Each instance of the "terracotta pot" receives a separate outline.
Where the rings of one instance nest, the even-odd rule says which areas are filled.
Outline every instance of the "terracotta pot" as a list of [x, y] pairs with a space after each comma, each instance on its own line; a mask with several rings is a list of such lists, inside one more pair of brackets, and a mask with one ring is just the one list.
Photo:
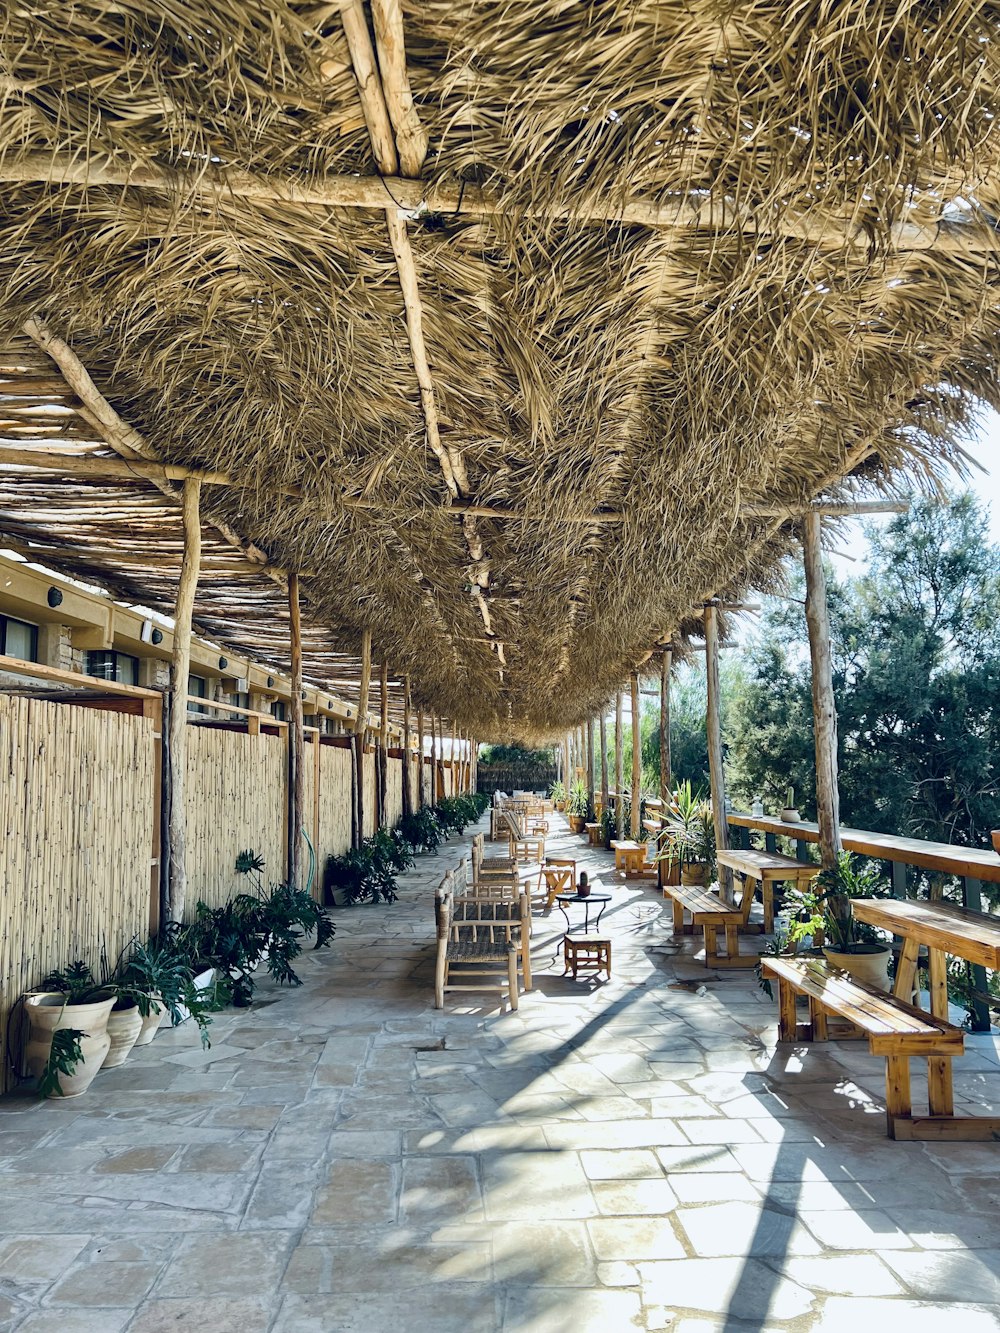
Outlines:
[[825, 946], [823, 952], [830, 965], [846, 972], [854, 978], [884, 990], [889, 990], [888, 967], [891, 952], [888, 946], [876, 944], [863, 944], [855, 946], [855, 951], [843, 952]]
[[107, 1032], [110, 1039], [110, 1046], [101, 1068], [112, 1068], [122, 1065], [136, 1042], [142, 1028], [142, 1017], [136, 1004], [132, 1004], [120, 1009], [112, 1009], [107, 1022]]
[[26, 1065], [28, 1074], [36, 1079], [41, 1077], [49, 1058], [54, 1032], [65, 1029], [77, 1029], [85, 1034], [80, 1040], [83, 1058], [77, 1065], [72, 1075], [60, 1075], [60, 1096], [75, 1097], [84, 1093], [100, 1069], [111, 1044], [107, 1031], [108, 1018], [114, 1003], [114, 996], [93, 1003], [69, 1005], [62, 993], [39, 993], [25, 998], [25, 1009], [29, 1024], [29, 1037], [26, 1049]]
[[680, 884], [691, 887], [698, 886], [704, 887], [707, 882], [707, 867], [705, 863], [696, 862], [683, 865], [680, 872]]
[[567, 816], [571, 833], [578, 835], [582, 834], [584, 830], [584, 826], [586, 821], [584, 816], [574, 815]]
[[151, 1043], [167, 1011], [164, 1006], [155, 1003], [147, 1016], [141, 1018], [141, 1024], [140, 1031], [135, 1043], [136, 1046], [143, 1046]]
[[991, 835], [992, 845], [995, 852], [1000, 856], [1000, 829], [990, 831]]

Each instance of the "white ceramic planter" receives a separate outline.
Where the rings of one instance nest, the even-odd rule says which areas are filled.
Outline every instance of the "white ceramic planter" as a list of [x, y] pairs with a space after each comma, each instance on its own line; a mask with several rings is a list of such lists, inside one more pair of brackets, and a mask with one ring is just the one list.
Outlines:
[[841, 952], [828, 947], [823, 948], [824, 954], [830, 965], [839, 968], [858, 980], [888, 991], [888, 967], [890, 956], [889, 947], [877, 944], [866, 944], [857, 946], [857, 951]]
[[165, 1007], [154, 1003], [148, 1015], [141, 1018], [141, 1024], [140, 1031], [135, 1043], [136, 1046], [143, 1046], [151, 1043], [166, 1013]]
[[141, 1030], [142, 1018], [137, 1005], [133, 1005], [119, 1010], [112, 1009], [107, 1022], [107, 1032], [110, 1039], [110, 1046], [103, 1062], [102, 1068], [110, 1068], [122, 1065], [135, 1044]]
[[[200, 993], [210, 992], [214, 983], [216, 969], [212, 966], [194, 977], [194, 988]], [[178, 1008], [181, 1023], [190, 1018], [190, 1013], [185, 1005], [179, 1003]]]
[[40, 993], [26, 997], [25, 1008], [29, 1024], [29, 1037], [26, 1049], [26, 1067], [30, 1076], [40, 1079], [49, 1058], [54, 1032], [64, 1029], [75, 1029], [86, 1034], [79, 1040], [83, 1056], [72, 1075], [60, 1075], [60, 1094], [65, 1097], [75, 1097], [84, 1093], [100, 1069], [111, 1045], [111, 1040], [107, 1033], [107, 1021], [114, 1003], [114, 997], [93, 1003], [69, 1005], [62, 993]]
[[801, 822], [801, 818], [799, 810], [786, 808], [781, 810], [781, 822]]

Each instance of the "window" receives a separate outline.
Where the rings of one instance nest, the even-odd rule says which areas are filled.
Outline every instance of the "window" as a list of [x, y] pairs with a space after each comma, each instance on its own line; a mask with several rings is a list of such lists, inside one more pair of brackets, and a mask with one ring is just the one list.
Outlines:
[[285, 720], [286, 712], [286, 707], [284, 701], [276, 700], [271, 703], [270, 710], [273, 717], [280, 721]]
[[[188, 695], [203, 698], [208, 698], [207, 682], [205, 678], [189, 673], [188, 682]], [[207, 711], [203, 705], [188, 703], [188, 712], [203, 713]]]
[[234, 705], [241, 708], [250, 710], [250, 697], [248, 692], [232, 692], [229, 697], [229, 701]]
[[87, 655], [87, 674], [106, 681], [115, 681], [131, 685], [138, 685], [139, 658], [116, 651], [90, 651]]
[[0, 615], [0, 653], [27, 661], [37, 661], [38, 643], [38, 626], [4, 615]]

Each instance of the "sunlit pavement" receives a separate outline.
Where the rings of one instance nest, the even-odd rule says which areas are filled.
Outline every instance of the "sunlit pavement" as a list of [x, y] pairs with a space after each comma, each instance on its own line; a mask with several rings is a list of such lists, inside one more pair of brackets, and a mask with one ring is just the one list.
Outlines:
[[[380, 1333], [397, 1328], [434, 1333], [761, 1329], [993, 1333], [1000, 1324], [1000, 1144], [904, 1144], [885, 1139], [881, 1062], [859, 1042], [776, 1049], [776, 1007], [758, 992], [753, 971], [708, 972], [670, 934], [670, 915], [651, 884], [616, 882], [609, 855], [569, 836], [557, 815], [549, 851], [575, 857], [614, 894], [604, 920], [615, 949], [611, 982], [562, 978], [560, 913], [536, 914], [532, 950], [536, 984], [515, 1013], [498, 1013], [492, 996], [449, 996], [445, 1011], [433, 1010], [433, 888], [469, 845], [455, 840], [404, 877], [398, 904], [337, 910], [338, 936], [330, 952], [306, 957], [301, 989], [285, 992], [263, 982], [255, 1009], [219, 1016], [208, 1052], [188, 1029], [166, 1030], [118, 1070], [104, 1072], [83, 1099], [64, 1102], [0, 1101], [0, 1330], [36, 1333], [162, 1333], [182, 1327], [218, 1333]], [[970, 1038], [955, 1071], [957, 1109], [998, 1112], [1000, 1058], [991, 1038]]]

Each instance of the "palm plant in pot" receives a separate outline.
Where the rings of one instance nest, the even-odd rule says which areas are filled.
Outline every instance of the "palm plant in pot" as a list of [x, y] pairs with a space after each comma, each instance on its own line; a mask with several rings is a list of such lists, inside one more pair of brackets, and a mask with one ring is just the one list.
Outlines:
[[713, 816], [710, 803], [693, 790], [689, 780], [674, 790], [668, 809], [668, 817], [661, 834], [662, 847], [657, 857], [681, 866], [681, 883], [688, 885], [704, 885], [713, 881], [716, 873], [716, 848]]
[[556, 810], [561, 812], [564, 811], [567, 799], [567, 792], [564, 783], [560, 780], [556, 780], [550, 788], [549, 795], [553, 802]]
[[828, 963], [859, 979], [882, 989], [888, 990], [888, 965], [891, 951], [881, 934], [873, 927], [855, 919], [851, 901], [858, 898], [887, 897], [889, 890], [875, 863], [861, 863], [849, 853], [840, 851], [834, 865], [821, 871], [817, 877], [818, 900], [823, 910], [825, 935], [828, 942], [823, 949]]
[[575, 834], [582, 834], [591, 810], [587, 788], [582, 779], [578, 779], [572, 786], [567, 803], [567, 817], [571, 832]]

